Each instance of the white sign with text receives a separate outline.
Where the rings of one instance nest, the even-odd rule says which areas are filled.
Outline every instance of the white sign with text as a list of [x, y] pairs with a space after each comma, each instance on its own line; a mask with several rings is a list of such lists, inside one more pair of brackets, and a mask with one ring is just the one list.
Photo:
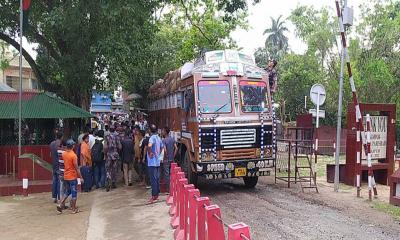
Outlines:
[[[370, 117], [371, 121], [371, 158], [374, 159], [384, 159], [386, 158], [387, 136], [387, 131], [388, 117], [386, 116], [372, 116]], [[362, 149], [362, 159], [364, 160], [366, 159], [364, 147]], [[366, 130], [365, 116], [364, 119], [364, 127]], [[367, 140], [366, 139], [364, 135], [363, 137], [363, 141]]]

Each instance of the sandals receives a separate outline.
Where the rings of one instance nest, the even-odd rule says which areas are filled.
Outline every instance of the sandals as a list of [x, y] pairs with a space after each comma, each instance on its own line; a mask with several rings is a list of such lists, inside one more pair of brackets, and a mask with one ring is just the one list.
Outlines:
[[71, 214], [75, 214], [81, 212], [79, 208], [75, 208], [77, 209], [72, 210]]
[[57, 211], [58, 214], [62, 214], [63, 207], [59, 206], [56, 207]]

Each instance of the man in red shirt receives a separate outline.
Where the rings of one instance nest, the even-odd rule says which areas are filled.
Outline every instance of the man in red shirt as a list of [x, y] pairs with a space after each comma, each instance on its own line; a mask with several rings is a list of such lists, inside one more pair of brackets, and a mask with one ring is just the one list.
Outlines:
[[59, 206], [57, 206], [57, 211], [61, 214], [65, 206], [65, 202], [69, 195], [71, 195], [71, 207], [72, 213], [78, 213], [79, 211], [76, 205], [77, 199], [77, 190], [78, 180], [77, 182], [78, 176], [83, 182], [79, 169], [77, 160], [77, 156], [73, 150], [75, 143], [72, 139], [66, 141], [67, 149], [62, 155], [62, 159], [64, 160], [64, 175], [65, 193], [63, 197]]

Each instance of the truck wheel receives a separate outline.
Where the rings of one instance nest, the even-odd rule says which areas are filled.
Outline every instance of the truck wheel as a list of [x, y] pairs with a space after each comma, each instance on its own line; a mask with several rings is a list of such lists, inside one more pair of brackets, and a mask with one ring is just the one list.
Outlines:
[[198, 178], [196, 173], [192, 171], [192, 162], [190, 161], [189, 152], [187, 151], [186, 150], [184, 155], [183, 162], [183, 167], [187, 177], [188, 181], [189, 184], [193, 184], [193, 185], [197, 186], [197, 178]]
[[258, 179], [258, 177], [243, 177], [244, 183], [247, 189], [248, 188], [253, 188], [257, 185]]

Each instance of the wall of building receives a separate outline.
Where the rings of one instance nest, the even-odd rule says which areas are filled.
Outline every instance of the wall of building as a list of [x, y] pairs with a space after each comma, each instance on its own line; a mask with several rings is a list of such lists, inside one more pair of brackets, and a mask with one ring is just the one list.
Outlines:
[[[10, 52], [6, 55], [10, 62], [9, 63], [9, 67], [3, 70], [4, 71], [0, 70], [0, 81], [5, 84], [17, 90], [19, 90], [19, 56], [17, 55], [12, 55]], [[22, 67], [23, 67], [22, 72], [22, 88], [23, 90], [27, 90], [38, 89], [38, 83], [36, 78], [30, 66], [27, 61], [23, 58]]]

